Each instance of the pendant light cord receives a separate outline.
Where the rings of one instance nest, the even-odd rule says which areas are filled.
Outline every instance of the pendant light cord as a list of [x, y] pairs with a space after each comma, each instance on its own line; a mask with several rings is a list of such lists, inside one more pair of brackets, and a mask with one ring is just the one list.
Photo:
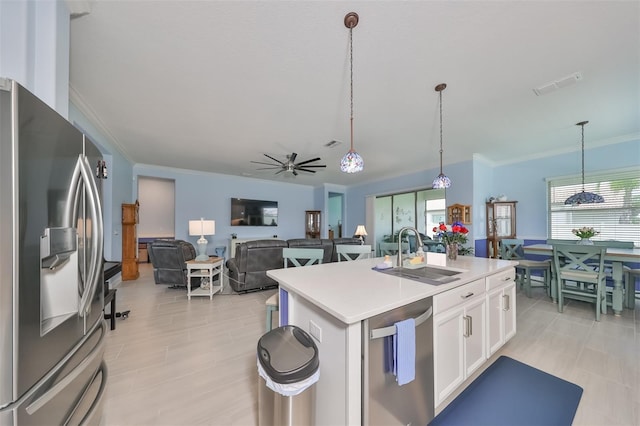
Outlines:
[[582, 165], [581, 170], [582, 186], [582, 190], [584, 193], [584, 183], [585, 179], [584, 174], [585, 165], [584, 158], [584, 125], [587, 123], [582, 123], [581, 126], [581, 161]]
[[440, 152], [440, 173], [442, 176], [443, 172], [443, 135], [442, 114], [442, 91], [443, 90], [439, 91], [439, 99], [440, 121], [440, 149], [439, 154]]
[[350, 26], [349, 31], [350, 58], [350, 135], [351, 139], [350, 144], [350, 151], [352, 152], [354, 151], [353, 144], [354, 137], [353, 124], [354, 115], [353, 114], [353, 40], [352, 38], [353, 26]]

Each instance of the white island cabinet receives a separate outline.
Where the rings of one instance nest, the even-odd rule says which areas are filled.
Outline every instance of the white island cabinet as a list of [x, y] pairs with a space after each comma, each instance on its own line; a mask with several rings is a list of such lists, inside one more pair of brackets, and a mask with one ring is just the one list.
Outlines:
[[437, 295], [433, 296], [434, 312], [434, 318], [433, 322], [434, 330], [434, 390], [435, 406], [437, 406], [463, 382], [469, 376], [486, 361], [486, 288], [485, 279], [480, 279], [468, 284]]
[[[363, 369], [366, 365], [367, 351], [371, 337], [368, 325], [371, 319], [394, 315], [399, 311], [420, 302], [432, 307], [433, 314], [428, 320], [429, 327], [416, 333], [416, 343], [433, 345], [433, 350], [428, 362], [431, 383], [424, 406], [432, 412], [434, 405], [455, 389], [470, 374], [486, 361], [488, 354], [490, 320], [495, 317], [488, 313], [488, 291], [500, 288], [503, 295], [508, 285], [504, 278], [513, 276], [514, 266], [518, 263], [512, 261], [461, 256], [455, 261], [448, 260], [444, 254], [426, 253], [426, 262], [429, 266], [457, 271], [456, 280], [447, 284], [432, 285], [371, 270], [382, 258], [267, 271], [267, 275], [280, 283], [280, 325], [291, 324], [300, 327], [313, 336], [318, 347], [320, 363], [320, 378], [315, 387], [315, 425], [362, 425], [369, 406], [381, 406], [381, 401], [370, 400], [371, 396], [362, 397], [369, 380]], [[495, 319], [504, 322], [499, 330], [506, 330], [509, 319], [504, 314]], [[394, 376], [386, 378], [390, 386], [397, 386]], [[396, 403], [385, 399], [382, 404], [391, 405]], [[515, 312], [515, 299], [509, 307]], [[415, 317], [422, 311], [417, 311], [410, 316]], [[507, 335], [503, 333], [502, 342], [506, 341]], [[398, 424], [408, 423], [398, 418]], [[367, 424], [376, 424], [370, 418]]]

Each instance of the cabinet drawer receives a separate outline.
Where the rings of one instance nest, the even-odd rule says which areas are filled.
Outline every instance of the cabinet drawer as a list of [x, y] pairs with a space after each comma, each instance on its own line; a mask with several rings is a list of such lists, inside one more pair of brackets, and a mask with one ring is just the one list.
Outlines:
[[486, 277], [487, 283], [487, 291], [497, 288], [507, 283], [515, 281], [515, 268], [511, 268], [511, 269]]
[[484, 297], [485, 293], [485, 283], [484, 279], [480, 279], [437, 295], [433, 299], [433, 310], [434, 314], [446, 311], [446, 310], [478, 297]]

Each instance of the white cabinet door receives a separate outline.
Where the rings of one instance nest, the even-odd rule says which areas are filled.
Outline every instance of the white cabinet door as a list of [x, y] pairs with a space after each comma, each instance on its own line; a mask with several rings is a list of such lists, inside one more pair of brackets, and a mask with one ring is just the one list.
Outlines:
[[464, 310], [461, 306], [449, 310], [438, 315], [434, 316], [434, 401], [435, 406], [439, 405], [445, 398], [463, 382], [465, 378], [464, 359], [463, 322]]
[[510, 282], [512, 283], [505, 286], [503, 294], [503, 302], [504, 324], [505, 343], [516, 334], [516, 293], [515, 282]]
[[463, 318], [464, 326], [464, 347], [465, 369], [465, 378], [470, 375], [486, 361], [486, 335], [485, 331], [486, 317], [486, 300], [484, 296], [471, 300], [464, 305], [464, 314]]
[[484, 294], [480, 294], [460, 305], [434, 316], [434, 374], [435, 406], [439, 405], [448, 396], [471, 374], [486, 361], [486, 336], [485, 332], [486, 316], [486, 300]]
[[489, 292], [487, 298], [487, 309], [488, 313], [487, 322], [487, 347], [488, 351], [487, 356], [490, 356], [506, 343], [504, 339], [505, 334], [504, 331], [503, 296], [504, 292], [502, 288], [497, 288]]
[[490, 291], [487, 296], [487, 357], [489, 357], [504, 345], [516, 333], [515, 282], [510, 281], [503, 285]]

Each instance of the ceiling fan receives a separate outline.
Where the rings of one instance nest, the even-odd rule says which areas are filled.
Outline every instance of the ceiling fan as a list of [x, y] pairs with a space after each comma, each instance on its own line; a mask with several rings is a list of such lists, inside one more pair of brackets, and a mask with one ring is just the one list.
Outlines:
[[318, 164], [314, 165], [308, 164], [321, 160], [320, 157], [318, 157], [296, 163], [297, 154], [295, 152], [288, 155], [286, 155], [287, 161], [283, 162], [267, 154], [262, 154], [278, 164], [255, 161], [250, 161], [253, 163], [267, 165], [271, 167], [258, 168], [257, 170], [262, 170], [279, 169], [276, 174], [283, 172], [291, 172], [294, 176], [298, 176], [298, 171], [313, 173], [317, 172], [311, 168], [324, 168], [327, 166]]

